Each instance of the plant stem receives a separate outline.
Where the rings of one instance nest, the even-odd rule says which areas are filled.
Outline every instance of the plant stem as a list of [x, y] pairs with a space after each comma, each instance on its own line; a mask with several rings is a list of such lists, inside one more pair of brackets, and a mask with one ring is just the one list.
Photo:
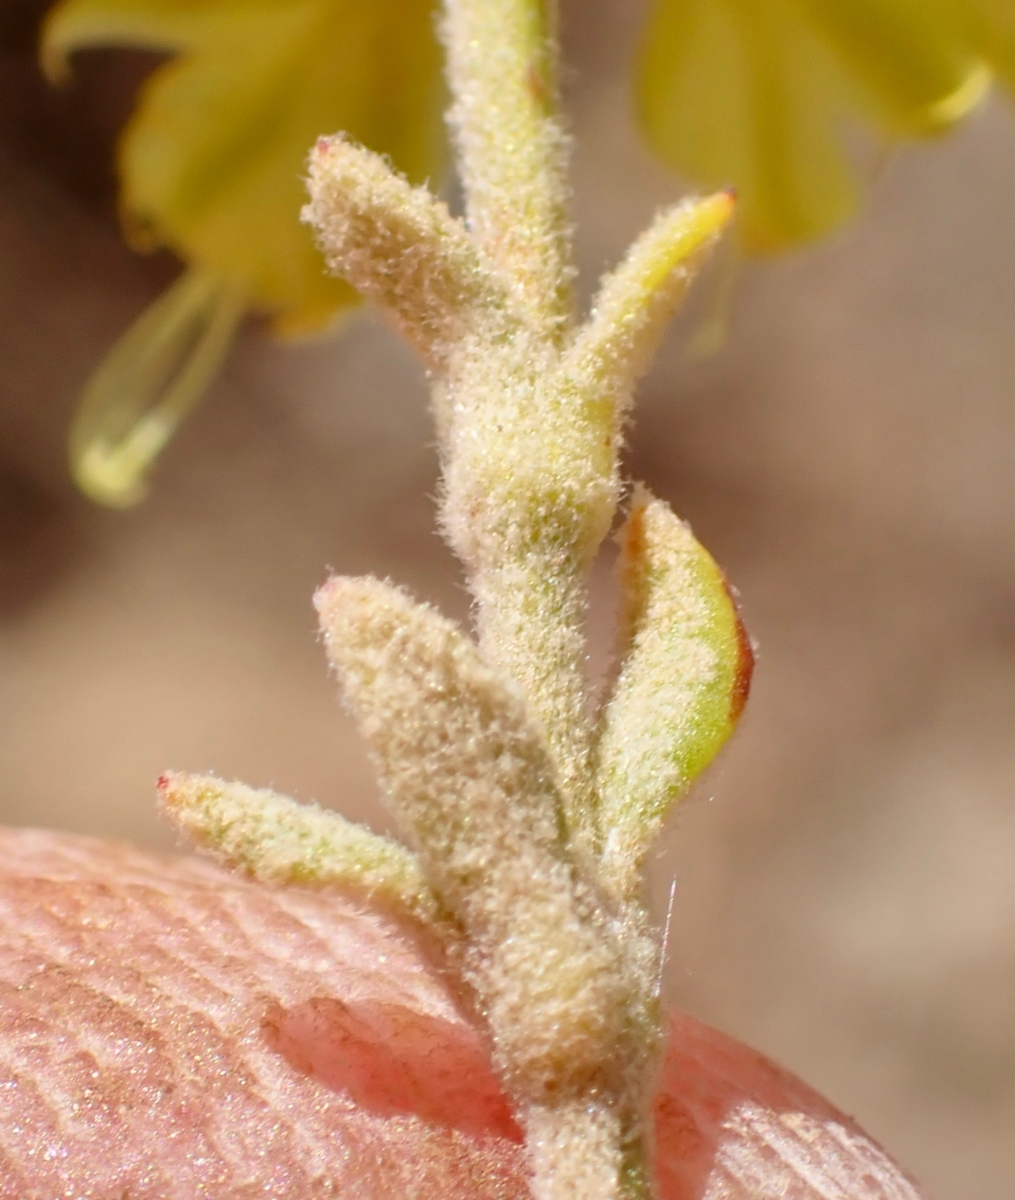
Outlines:
[[[651, 833], [676, 793], [669, 785], [645, 807], [640, 780], [659, 778], [681, 733], [667, 725], [643, 739], [643, 690], [697, 663], [701, 693], [725, 658], [692, 629], [666, 639], [654, 625], [636, 631], [624, 721], [602, 724], [619, 750], [603, 761], [587, 705], [585, 630], [588, 569], [614, 518], [621, 486], [618, 464], [622, 424], [635, 382], [704, 251], [730, 217], [731, 197], [681, 205], [661, 215], [602, 286], [588, 323], [576, 329], [571, 306], [565, 139], [557, 116], [553, 11], [536, 0], [446, 0], [443, 27], [467, 217], [466, 226], [424, 189], [413, 189], [378, 157], [340, 137], [322, 139], [311, 158], [308, 213], [330, 265], [379, 303], [420, 350], [432, 371], [443, 474], [440, 519], [444, 534], [465, 565], [474, 599], [479, 646], [434, 612], [378, 580], [333, 580], [317, 597], [326, 641], [348, 705], [372, 747], [384, 787], [435, 896], [460, 927], [466, 945], [462, 967], [490, 1033], [494, 1063], [525, 1130], [536, 1200], [651, 1200], [649, 1100], [662, 1031], [657, 990], [658, 947], [640, 888], [641, 824]], [[600, 860], [606, 840], [598, 819], [609, 811], [611, 825], [636, 824], [632, 838], [611, 842], [625, 886], [610, 888]], [[669, 549], [645, 539], [644, 577], [652, 582]], [[725, 737], [729, 696], [720, 695], [714, 727]], [[664, 594], [646, 613], [672, 611]], [[684, 723], [694, 733], [697, 710]]]
[[[566, 830], [575, 860], [595, 879], [596, 806], [585, 668], [586, 573], [611, 523], [619, 493], [617, 412], [594, 388], [578, 386], [566, 354], [574, 324], [566, 182], [567, 144], [557, 113], [555, 3], [536, 0], [446, 0], [443, 29], [453, 103], [449, 118], [457, 143], [468, 227], [491, 273], [502, 281], [509, 302], [450, 357], [440, 406], [444, 476], [442, 521], [447, 537], [468, 567], [482, 655], [519, 685], [554, 759]], [[600, 1047], [601, 1062], [591, 1078], [565, 1095], [524, 1098], [520, 1107], [538, 1200], [649, 1200], [652, 1191], [646, 1150], [644, 1096], [655, 1045], [656, 1012], [634, 1002], [627, 1033]], [[618, 982], [630, 998], [637, 991], [621, 935], [616, 942]]]
[[[554, 386], [562, 344], [573, 322], [566, 172], [568, 147], [557, 113], [556, 4], [548, 0], [447, 0], [443, 25], [453, 102], [449, 118], [456, 140], [469, 229], [510, 298], [511, 314], [488, 331], [475, 355], [462, 354], [449, 382], [451, 416], [443, 443], [446, 484], [442, 520], [450, 541], [467, 565], [477, 606], [477, 628], [483, 652], [521, 686], [556, 758], [569, 826], [577, 842], [593, 842], [595, 809], [590, 761], [592, 726], [588, 712], [585, 667], [586, 568], [612, 518], [616, 492], [613, 461], [595, 450], [602, 444], [600, 430], [581, 420], [576, 399]], [[591, 472], [574, 471], [576, 458], [592, 464]]]
[[584, 580], [566, 560], [566, 552], [545, 553], [537, 551], [476, 573], [471, 585], [477, 604], [477, 630], [484, 655], [517, 682], [530, 699], [530, 709], [542, 726], [554, 755], [567, 823], [572, 838], [589, 851], [595, 841], [595, 801], [592, 792], [590, 757], [591, 724], [585, 695], [585, 650], [584, 625], [587, 597]]
[[648, 1165], [640, 1137], [631, 1138], [623, 1116], [607, 1106], [586, 1100], [578, 1104], [535, 1110], [524, 1114], [528, 1148], [535, 1178], [535, 1191], [540, 1200], [651, 1200], [653, 1192]]
[[558, 340], [571, 318], [566, 139], [557, 118], [556, 0], [446, 0], [442, 33], [447, 53], [447, 72], [454, 100], [449, 117], [457, 145], [459, 169], [465, 192], [467, 221], [480, 247], [509, 280], [520, 305], [534, 325]]

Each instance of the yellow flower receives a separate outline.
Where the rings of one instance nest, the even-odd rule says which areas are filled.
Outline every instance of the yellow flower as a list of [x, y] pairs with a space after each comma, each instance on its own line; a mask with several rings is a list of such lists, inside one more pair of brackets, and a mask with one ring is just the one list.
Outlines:
[[122, 340], [91, 381], [72, 438], [72, 466], [85, 491], [109, 503], [129, 503], [139, 497], [144, 470], [215, 373], [242, 312], [249, 306], [270, 313], [274, 329], [287, 335], [323, 329], [357, 297], [347, 285], [326, 274], [309, 232], [299, 222], [306, 156], [317, 137], [340, 130], [391, 159], [416, 183], [441, 169], [443, 95], [431, 0], [63, 0], [50, 14], [43, 33], [42, 60], [51, 78], [66, 76], [68, 54], [86, 47], [120, 45], [162, 50], [173, 56], [148, 79], [119, 146], [121, 206], [128, 237], [138, 248], [170, 247], [190, 268]]
[[[130, 328], [89, 382], [71, 436], [71, 466], [84, 491], [107, 503], [127, 504], [140, 497], [147, 468], [214, 376], [244, 312], [251, 307], [270, 313], [275, 330], [289, 335], [322, 329], [356, 299], [347, 285], [325, 274], [309, 233], [299, 222], [305, 156], [318, 135], [339, 131], [387, 155], [415, 182], [437, 173], [442, 148], [440, 58], [433, 31], [433, 0], [62, 0], [49, 16], [43, 35], [42, 60], [52, 78], [66, 76], [68, 55], [88, 46], [130, 45], [165, 51], [171, 58], [151, 75], [120, 143], [123, 220], [130, 240], [141, 249], [168, 245], [189, 265], [181, 279]], [[826, 232], [857, 206], [858, 186], [842, 137], [851, 118], [865, 120], [890, 138], [925, 135], [950, 126], [980, 102], [994, 74], [1015, 88], [1015, 0], [653, 0], [638, 79], [641, 116], [651, 142], [662, 158], [697, 184], [738, 189], [742, 239], [750, 249], [773, 249]]]
[[949, 7], [953, 13], [953, 17], [967, 45], [987, 63], [1006, 87], [1015, 91], [1015, 4], [1010, 0], [950, 0]]
[[651, 143], [664, 160], [696, 183], [737, 188], [742, 237], [750, 249], [775, 249], [828, 231], [856, 208], [859, 188], [842, 138], [852, 118], [867, 122], [890, 138], [922, 136], [947, 128], [976, 106], [988, 90], [993, 72], [1015, 85], [1015, 4], [1010, 0], [655, 0], [643, 47], [638, 84], [640, 114]]

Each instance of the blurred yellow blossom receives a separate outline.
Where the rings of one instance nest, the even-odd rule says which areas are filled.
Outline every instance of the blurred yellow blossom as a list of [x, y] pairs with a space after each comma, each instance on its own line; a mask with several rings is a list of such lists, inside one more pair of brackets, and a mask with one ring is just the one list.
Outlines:
[[666, 162], [697, 183], [737, 188], [742, 237], [749, 249], [774, 249], [828, 231], [855, 210], [859, 188], [843, 139], [852, 119], [871, 124], [889, 139], [927, 135], [950, 126], [977, 105], [988, 90], [993, 72], [1015, 83], [1015, 2], [1011, 0], [655, 0], [643, 45], [638, 86], [641, 117], [652, 146]]
[[150, 75], [119, 145], [121, 208], [128, 237], [137, 248], [171, 247], [190, 270], [128, 333], [92, 379], [72, 437], [72, 467], [85, 490], [107, 503], [129, 503], [139, 497], [144, 470], [214, 374], [245, 306], [267, 311], [277, 331], [294, 335], [325, 329], [357, 297], [348, 285], [326, 274], [309, 232], [299, 222], [306, 156], [317, 137], [340, 130], [391, 159], [416, 183], [439, 171], [442, 157], [442, 86], [432, 0], [64, 0], [51, 11], [43, 31], [42, 60], [51, 78], [66, 76], [68, 55], [82, 48], [104, 46], [142, 47], [171, 55]]
[[299, 221], [306, 157], [316, 138], [340, 129], [372, 149], [386, 153], [416, 183], [434, 173], [440, 161], [442, 95], [431, 0], [65, 0], [51, 12], [44, 31], [43, 60], [50, 75], [59, 76], [71, 51], [91, 46], [130, 45], [165, 51], [174, 56], [150, 76], [120, 143], [121, 204], [129, 239], [142, 249], [166, 245], [203, 272], [243, 284], [253, 305], [274, 313], [274, 325], [283, 332], [311, 331], [325, 326], [353, 296], [348, 286], [326, 274], [309, 232]]
[[[188, 265], [186, 273], [128, 331], [90, 381], [71, 436], [71, 467], [84, 490], [106, 503], [125, 504], [140, 498], [146, 470], [215, 374], [245, 310], [265, 310], [283, 335], [324, 329], [356, 296], [346, 284], [324, 273], [311, 237], [299, 221], [305, 155], [318, 136], [338, 131], [384, 154], [415, 183], [437, 172], [442, 154], [440, 58], [433, 27], [435, 0], [62, 0], [50, 14], [43, 34], [42, 61], [52, 79], [66, 77], [68, 55], [85, 47], [123, 45], [165, 52], [170, 59], [151, 74], [120, 143], [121, 208], [128, 237], [138, 248], [171, 247]], [[741, 240], [750, 249], [776, 249], [828, 231], [854, 211], [860, 189], [844, 140], [852, 123], [871, 126], [888, 139], [921, 136], [950, 127], [980, 102], [995, 76], [1015, 88], [1015, 0], [654, 0], [644, 37], [638, 80], [640, 114], [650, 142], [663, 159], [697, 185], [738, 189]]]
[[1009, 89], [1015, 90], [1015, 2], [1011, 0], [950, 0], [950, 6], [961, 33], [969, 47], [990, 65], [999, 80]]

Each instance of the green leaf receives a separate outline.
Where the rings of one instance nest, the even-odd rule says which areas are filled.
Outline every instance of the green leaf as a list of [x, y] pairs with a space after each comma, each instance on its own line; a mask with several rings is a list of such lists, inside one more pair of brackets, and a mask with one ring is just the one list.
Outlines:
[[[875, 122], [888, 136], [925, 134], [958, 120], [984, 96], [990, 76], [982, 57], [958, 25], [953, 8], [965, 0], [697, 0], [656, 0], [645, 35], [637, 82], [640, 116], [654, 150], [670, 165], [697, 184], [712, 187], [734, 186], [739, 195], [742, 234], [749, 249], [775, 249], [831, 230], [855, 210], [858, 186], [841, 138], [850, 113]], [[984, 7], [1002, 0], [974, 0]]]
[[641, 886], [641, 864], [664, 818], [732, 734], [746, 701], [753, 670], [753, 651], [721, 569], [665, 503], [638, 487], [621, 534], [620, 579], [625, 609], [618, 672], [601, 717], [597, 749], [597, 780], [603, 836], [602, 867], [604, 880], [618, 897], [632, 899]]
[[306, 157], [317, 137], [339, 131], [390, 157], [413, 181], [420, 182], [441, 170], [443, 95], [431, 0], [65, 0], [52, 11], [44, 31], [43, 61], [51, 75], [59, 75], [72, 51], [91, 46], [126, 45], [167, 51], [175, 56], [151, 75], [121, 141], [119, 158], [124, 218], [133, 243], [145, 248], [167, 245], [202, 273], [242, 287], [255, 305], [273, 312], [279, 330], [297, 333], [321, 328], [356, 297], [347, 285], [326, 275], [309, 231], [299, 223]]
[[350, 889], [405, 916], [432, 926], [447, 922], [415, 856], [400, 844], [314, 804], [302, 804], [266, 789], [254, 789], [240, 783], [223, 781], [214, 777], [169, 771], [159, 778], [157, 787], [162, 807], [183, 832], [227, 865], [245, 870], [261, 882]]

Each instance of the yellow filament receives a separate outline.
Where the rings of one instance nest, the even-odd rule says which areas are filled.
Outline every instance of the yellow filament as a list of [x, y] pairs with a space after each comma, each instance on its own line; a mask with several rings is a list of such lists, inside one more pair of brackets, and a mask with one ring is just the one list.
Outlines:
[[134, 322], [112, 349], [87, 384], [69, 436], [71, 472], [82, 491], [98, 503], [117, 508], [132, 506], [146, 495], [146, 474], [181, 422], [211, 384], [227, 352], [246, 307], [246, 292], [233, 283], [189, 269]]

